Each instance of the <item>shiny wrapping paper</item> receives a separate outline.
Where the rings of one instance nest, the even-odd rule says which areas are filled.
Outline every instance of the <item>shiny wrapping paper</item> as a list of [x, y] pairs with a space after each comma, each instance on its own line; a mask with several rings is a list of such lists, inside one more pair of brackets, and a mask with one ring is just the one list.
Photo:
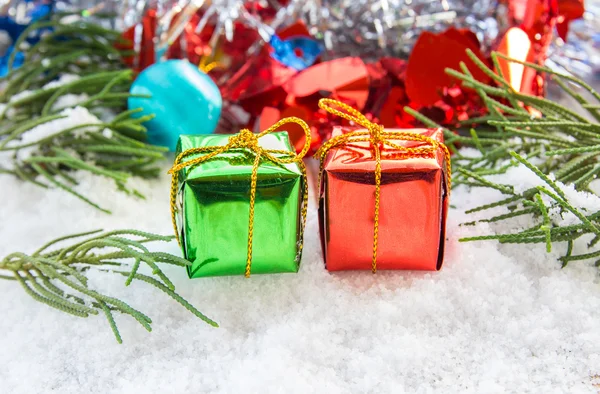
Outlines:
[[[543, 66], [556, 23], [562, 38], [566, 37], [568, 21], [581, 17], [584, 11], [583, 0], [451, 0], [445, 1], [405, 0], [271, 0], [267, 1], [227, 0], [191, 2], [135, 0], [124, 5], [125, 26], [135, 25], [126, 36], [135, 42], [132, 48], [140, 52], [136, 64], [143, 68], [166, 48], [166, 58], [187, 58], [194, 64], [219, 64], [209, 74], [220, 89], [224, 105], [217, 127], [218, 132], [227, 133], [232, 129], [256, 127], [286, 116], [298, 116], [311, 126], [311, 155], [330, 137], [333, 126], [344, 124], [333, 120], [318, 110], [317, 103], [320, 98], [331, 98], [355, 107], [374, 121], [388, 128], [404, 128], [421, 127], [422, 122], [403, 109], [409, 108], [450, 129], [461, 127], [467, 120], [485, 117], [488, 109], [477, 92], [446, 73], [446, 68], [459, 69], [463, 61], [478, 82], [496, 84], [486, 72], [482, 72], [465, 53], [470, 49], [477, 59], [493, 69], [491, 51]], [[545, 94], [545, 76], [540, 70], [499, 59], [498, 64], [504, 77], [516, 92], [541, 96]], [[298, 150], [303, 144], [303, 134], [290, 127], [290, 138]], [[148, 36], [157, 45], [147, 57]], [[303, 47], [299, 42], [312, 43]]]
[[[241, 151], [229, 151], [198, 165], [180, 170], [177, 203], [177, 227], [184, 255], [192, 264], [188, 269], [189, 278], [225, 275], [244, 275], [246, 264], [248, 240], [251, 176], [255, 156]], [[254, 221], [253, 246], [251, 274], [295, 272], [299, 269], [301, 236], [301, 214], [302, 192], [305, 180], [297, 163], [277, 164], [262, 160], [258, 169]], [[228, 135], [182, 135], [177, 146], [177, 153], [196, 147], [221, 146], [228, 144]], [[287, 132], [277, 132], [259, 138], [259, 143], [262, 148], [292, 151]]]
[[[446, 162], [444, 154], [440, 149], [433, 158], [408, 158], [400, 152], [381, 145], [381, 167], [382, 171], [377, 262], [377, 270], [439, 270], [443, 263], [445, 227], [449, 191], [446, 182]], [[348, 270], [371, 270], [374, 237], [375, 171], [376, 162], [369, 142], [350, 142], [344, 146], [329, 151], [325, 159], [321, 178], [319, 212], [321, 237], [326, 267], [329, 271]], [[429, 129], [400, 130], [421, 133], [443, 143], [443, 134], [441, 130]], [[422, 142], [393, 140], [397, 145], [408, 147], [423, 146]], [[333, 132], [334, 137], [342, 133], [344, 128], [336, 127]]]

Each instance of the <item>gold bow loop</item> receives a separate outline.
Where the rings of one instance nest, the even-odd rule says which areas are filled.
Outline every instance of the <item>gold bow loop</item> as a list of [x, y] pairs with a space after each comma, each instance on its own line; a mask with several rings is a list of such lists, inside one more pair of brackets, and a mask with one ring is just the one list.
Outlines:
[[[319, 107], [327, 112], [341, 117], [365, 128], [367, 130], [358, 130], [333, 137], [320, 147], [315, 155], [320, 161], [320, 177], [322, 176], [326, 155], [332, 149], [339, 148], [354, 142], [369, 142], [374, 154], [376, 163], [374, 172], [375, 180], [375, 200], [374, 229], [372, 261], [372, 272], [377, 273], [377, 259], [381, 182], [382, 173], [381, 166], [381, 145], [402, 152], [404, 158], [434, 157], [439, 148], [444, 152], [447, 165], [446, 180], [449, 191], [451, 184], [450, 152], [447, 147], [442, 143], [433, 138], [421, 134], [397, 131], [385, 131], [383, 126], [371, 121], [356, 109], [336, 100], [324, 98], [318, 101]], [[415, 147], [406, 147], [393, 141], [412, 141], [424, 143], [426, 145]]]
[[[303, 244], [303, 234], [307, 217], [308, 191], [307, 173], [306, 168], [302, 160], [310, 148], [311, 138], [310, 128], [305, 121], [296, 117], [288, 117], [281, 120], [259, 134], [255, 134], [247, 129], [242, 129], [239, 133], [229, 137], [227, 144], [222, 146], [208, 146], [188, 149], [180, 153], [176, 158], [173, 167], [167, 172], [172, 175], [170, 201], [172, 222], [176, 237], [181, 246], [181, 242], [176, 223], [176, 205], [177, 189], [179, 181], [179, 173], [183, 168], [193, 167], [212, 159], [221, 154], [231, 151], [245, 151], [254, 155], [254, 159], [250, 181], [250, 201], [248, 235], [248, 249], [245, 276], [250, 277], [252, 258], [252, 249], [254, 216], [258, 171], [262, 159], [278, 164], [298, 163], [303, 175], [303, 191], [301, 212], [302, 222], [299, 236], [301, 240], [298, 246], [297, 259], [301, 255]], [[267, 149], [260, 146], [259, 139], [264, 136], [274, 132], [281, 126], [288, 123], [294, 123], [301, 126], [305, 134], [305, 140], [303, 148], [299, 153], [291, 152], [287, 150]], [[187, 161], [182, 161], [187, 157], [198, 154], [203, 155]]]

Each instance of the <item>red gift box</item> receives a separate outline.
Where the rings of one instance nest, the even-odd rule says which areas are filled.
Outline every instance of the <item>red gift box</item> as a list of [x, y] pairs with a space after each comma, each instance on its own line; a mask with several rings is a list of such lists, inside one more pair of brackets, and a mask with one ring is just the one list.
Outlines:
[[358, 123], [369, 129], [354, 129], [335, 127], [332, 138], [317, 154], [321, 161], [320, 199], [319, 210], [321, 237], [326, 267], [329, 271], [394, 269], [413, 270], [440, 270], [443, 261], [446, 218], [450, 185], [449, 180], [450, 159], [447, 149], [443, 144], [443, 132], [438, 129], [384, 129], [363, 118]]

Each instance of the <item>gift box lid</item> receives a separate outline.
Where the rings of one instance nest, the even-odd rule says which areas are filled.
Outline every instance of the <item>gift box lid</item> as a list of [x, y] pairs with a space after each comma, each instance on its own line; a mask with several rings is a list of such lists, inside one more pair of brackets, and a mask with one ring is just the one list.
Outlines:
[[[375, 156], [369, 141], [352, 141], [342, 147], [331, 150], [327, 156], [324, 167], [327, 172], [336, 172], [375, 171]], [[383, 145], [380, 147], [382, 172], [389, 170], [396, 172], [409, 172], [438, 170], [444, 167], [444, 152], [438, 148], [435, 158], [417, 157], [408, 157], [396, 149]], [[430, 137], [442, 143], [444, 142], [443, 131], [439, 129], [384, 129], [390, 132], [417, 133]], [[426, 145], [426, 143], [417, 141], [393, 140], [394, 144], [407, 147], [414, 148]], [[338, 126], [333, 129], [332, 137], [349, 132], [366, 130]]]
[[[187, 167], [181, 170], [180, 177], [181, 181], [208, 182], [219, 182], [227, 179], [232, 180], [238, 180], [242, 178], [248, 178], [252, 171], [255, 156], [251, 151], [238, 150], [225, 152], [207, 161], [192, 167]], [[276, 163], [263, 159], [258, 169], [258, 174], [262, 181], [271, 179], [275, 182], [280, 179], [301, 177], [302, 173], [297, 163], [282, 164]], [[201, 147], [216, 146], [225, 146], [232, 135], [220, 134], [210, 134], [208, 135], [181, 135], [177, 145], [177, 154], [189, 149]], [[291, 146], [287, 132], [283, 131], [268, 134], [258, 139], [260, 146], [265, 149], [274, 150], [284, 150], [295, 154], [295, 150]], [[186, 157], [186, 161], [204, 155], [196, 154]], [[271, 154], [277, 157], [284, 157], [284, 155]]]

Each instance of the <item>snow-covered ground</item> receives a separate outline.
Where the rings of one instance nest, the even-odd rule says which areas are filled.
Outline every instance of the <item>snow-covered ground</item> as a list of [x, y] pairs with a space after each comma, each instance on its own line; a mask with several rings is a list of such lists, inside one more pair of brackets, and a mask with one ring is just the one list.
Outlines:
[[[103, 316], [81, 319], [67, 315], [34, 301], [14, 281], [0, 281], [0, 393], [229, 393], [464, 392], [477, 393], [534, 392], [538, 393], [593, 392], [600, 391], [600, 283], [597, 269], [588, 264], [573, 262], [562, 271], [556, 259], [562, 248], [558, 247], [549, 256], [542, 245], [500, 245], [494, 242], [458, 243], [459, 237], [490, 232], [488, 226], [458, 227], [461, 222], [474, 219], [462, 210], [497, 199], [496, 191], [458, 189], [452, 194], [445, 265], [441, 272], [351, 272], [331, 274], [324, 270], [318, 237], [315, 197], [312, 193], [302, 266], [298, 274], [188, 280], [183, 268], [165, 267], [180, 294], [221, 325], [219, 329], [208, 326], [156, 289], [137, 282], [126, 288], [123, 277], [90, 272], [94, 285], [125, 300], [152, 317], [154, 330], [150, 334], [130, 318], [116, 316], [125, 344], [117, 344]], [[81, 189], [114, 213], [107, 216], [60, 190], [45, 190], [0, 174], [0, 257], [14, 251], [31, 252], [46, 241], [65, 234], [95, 229], [133, 228], [167, 234], [172, 233], [168, 208], [169, 177], [150, 182], [133, 180], [148, 199], [141, 200], [119, 193], [109, 180], [81, 174]], [[175, 242], [154, 247], [178, 254]]]

